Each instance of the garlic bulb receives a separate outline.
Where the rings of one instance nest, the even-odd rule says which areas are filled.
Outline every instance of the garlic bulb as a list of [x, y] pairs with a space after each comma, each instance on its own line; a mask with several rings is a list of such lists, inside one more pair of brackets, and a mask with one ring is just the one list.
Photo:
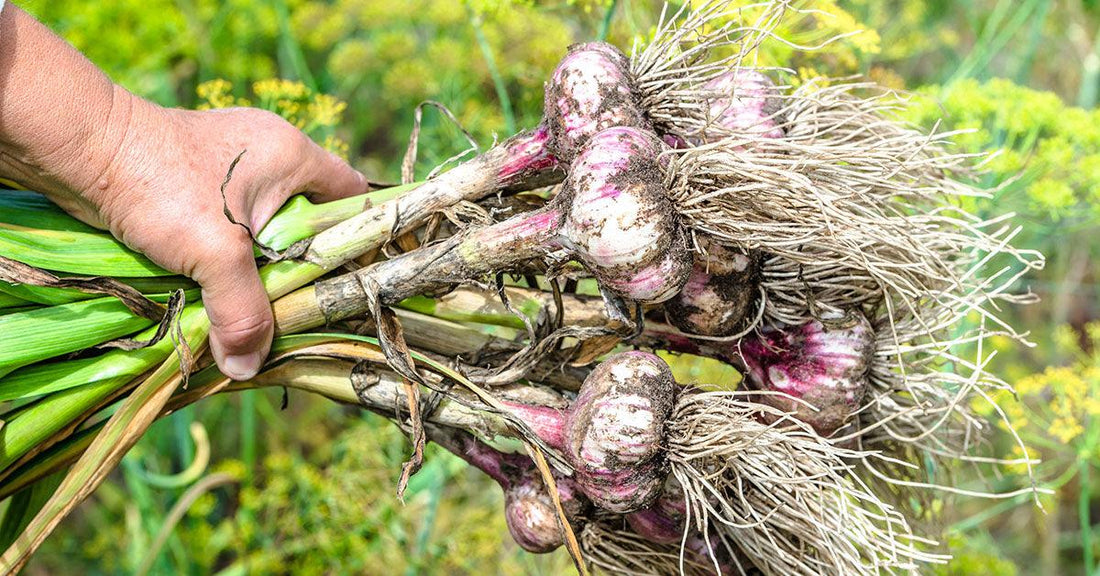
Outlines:
[[636, 128], [618, 127], [605, 130], [594, 136], [582, 147], [572, 165], [563, 188], [564, 200], [569, 206], [563, 232], [581, 262], [587, 266], [606, 287], [627, 298], [645, 303], [660, 302], [674, 295], [687, 279], [691, 264], [685, 236], [664, 184], [664, 170], [657, 161], [664, 147], [653, 132]]
[[875, 336], [871, 324], [861, 313], [853, 311], [843, 317], [812, 321], [798, 327], [770, 328], [743, 340], [740, 348], [748, 373], [748, 382], [754, 389], [780, 392], [784, 394], [760, 394], [758, 401], [779, 408], [812, 425], [820, 435], [829, 436], [842, 427], [860, 407], [867, 387], [867, 376], [875, 346]]
[[573, 45], [554, 71], [545, 91], [545, 118], [553, 138], [551, 149], [557, 157], [567, 162], [571, 161], [577, 152], [592, 136], [605, 129], [617, 126], [648, 128], [649, 124], [639, 107], [633, 80], [629, 70], [629, 62], [625, 55], [614, 46], [603, 42], [594, 42]]
[[664, 436], [664, 424], [672, 409], [676, 391], [676, 384], [666, 363], [655, 355], [637, 351], [615, 354], [598, 366], [586, 379], [566, 419], [566, 456], [577, 470], [576, 480], [581, 488], [597, 506], [613, 512], [626, 513], [645, 507], [659, 495], [667, 476], [667, 465], [661, 446]]
[[752, 311], [758, 293], [757, 286], [760, 262], [757, 257], [711, 242], [704, 241], [706, 255], [697, 255], [691, 272], [682, 290], [664, 304], [667, 321], [686, 333], [717, 337], [733, 335], [739, 331]]

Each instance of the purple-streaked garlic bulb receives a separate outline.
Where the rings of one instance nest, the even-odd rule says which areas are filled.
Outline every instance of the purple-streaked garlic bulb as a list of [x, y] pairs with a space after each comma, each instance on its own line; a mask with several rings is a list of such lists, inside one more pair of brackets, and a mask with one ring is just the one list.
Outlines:
[[614, 46], [602, 41], [572, 45], [553, 73], [545, 91], [545, 119], [553, 137], [551, 149], [555, 155], [567, 162], [571, 161], [579, 149], [593, 136], [605, 129], [617, 126], [648, 128], [649, 124], [639, 106], [627, 57]]
[[685, 533], [686, 504], [682, 495], [672, 496], [666, 486], [665, 492], [648, 507], [625, 515], [626, 522], [635, 533], [649, 541], [661, 544], [671, 544], [681, 542]]
[[[564, 542], [560, 526], [558, 513], [552, 498], [534, 468], [534, 463], [529, 460], [530, 470], [505, 490], [505, 519], [510, 533], [518, 544], [527, 551], [535, 553], [548, 553], [560, 547]], [[570, 479], [562, 477], [555, 480], [562, 507], [570, 521], [581, 518], [587, 506], [587, 501]]]
[[685, 137], [673, 134], [665, 134], [662, 140], [672, 147], [681, 149], [713, 142], [728, 137], [782, 138], [785, 134], [784, 119], [781, 113], [783, 103], [781, 90], [769, 76], [757, 70], [745, 68], [734, 68], [702, 84], [701, 90], [706, 96], [708, 102], [704, 126]]
[[698, 254], [689, 277], [682, 290], [674, 297], [664, 303], [667, 321], [681, 330], [690, 334], [719, 337], [733, 335], [740, 330], [756, 299], [759, 262], [755, 256], [711, 242], [705, 242], [706, 255]]
[[861, 405], [867, 387], [867, 376], [875, 347], [875, 336], [871, 324], [861, 313], [853, 311], [842, 318], [815, 320], [796, 327], [768, 328], [741, 341], [740, 349], [747, 371], [749, 385], [756, 390], [782, 392], [783, 394], [759, 394], [758, 401], [786, 411], [810, 425], [821, 435], [828, 437], [845, 425]]
[[667, 364], [656, 355], [632, 350], [611, 356], [590, 373], [570, 407], [563, 411], [541, 406], [504, 402], [512, 412], [523, 420], [547, 444], [562, 451], [565, 458], [575, 469], [573, 479], [580, 490], [597, 506], [611, 512], [625, 514], [647, 507], [660, 494], [668, 476], [668, 466], [662, 450], [665, 423], [674, 405], [677, 387]]
[[[519, 454], [499, 452], [465, 432], [434, 427], [429, 432], [432, 440], [479, 469], [499, 484], [504, 492], [506, 524], [514, 540], [525, 550], [535, 553], [545, 553], [558, 549], [564, 542], [556, 507], [534, 463], [529, 457]], [[555, 474], [555, 482], [562, 509], [571, 523], [579, 525], [591, 505], [572, 479]]]
[[[760, 71], [747, 68], [735, 68], [708, 81], [703, 88], [714, 93], [715, 97], [710, 101], [709, 120], [722, 131], [743, 136], [751, 135], [763, 138], [779, 138], [784, 135], [783, 122], [778, 113], [783, 106], [780, 91], [772, 79]], [[704, 131], [704, 138], [711, 135]], [[698, 145], [702, 141], [697, 141], [693, 144]]]
[[652, 131], [627, 127], [618, 127], [605, 130], [592, 137], [581, 149], [572, 164], [562, 192], [564, 201], [569, 203], [568, 213], [563, 229], [579, 260], [587, 266], [606, 287], [626, 298], [645, 303], [657, 303], [673, 296], [685, 282], [690, 271], [691, 261], [687, 240], [664, 184], [664, 172], [659, 159], [664, 146]]
[[656, 355], [632, 350], [614, 355], [603, 362], [586, 378], [566, 418], [566, 440], [564, 450], [566, 457], [578, 472], [574, 477], [581, 488], [597, 506], [612, 512], [627, 513], [646, 507], [660, 494], [667, 477], [667, 464], [661, 447], [665, 431], [665, 422], [673, 407], [676, 394], [676, 385], [668, 365]]

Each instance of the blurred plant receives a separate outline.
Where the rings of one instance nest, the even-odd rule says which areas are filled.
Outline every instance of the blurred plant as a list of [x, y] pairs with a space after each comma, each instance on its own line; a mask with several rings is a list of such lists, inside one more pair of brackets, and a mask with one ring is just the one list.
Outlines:
[[[992, 361], [1017, 391], [1019, 402], [1006, 390], [995, 397], [1032, 455], [1043, 461], [1035, 470], [1039, 484], [1058, 490], [1054, 497], [1043, 501], [1048, 513], [1038, 512], [1028, 498], [1012, 500], [972, 513], [961, 509], [956, 531], [977, 536], [984, 530], [1004, 530], [1011, 536], [1022, 523], [1039, 522], [1040, 538], [997, 543], [1004, 550], [1010, 550], [1024, 573], [1053, 573], [1079, 570], [1089, 573], [1095, 568], [1092, 506], [1100, 500], [1100, 488], [1091, 481], [1092, 465], [1100, 459], [1100, 350], [1100, 323], [1096, 322], [1097, 283], [1095, 269], [1090, 265], [1100, 230], [1100, 211], [1096, 207], [1100, 176], [1100, 112], [1067, 105], [1055, 93], [1024, 87], [1006, 79], [978, 80], [966, 79], [947, 85], [918, 89], [905, 116], [920, 126], [963, 131], [955, 138], [961, 153], [995, 153], [984, 162], [984, 183], [991, 191], [991, 199], [975, 199], [969, 208], [977, 214], [1016, 211], [1015, 223], [1024, 226], [1018, 244], [1043, 251], [1048, 256], [1048, 269], [1031, 277], [1019, 290], [1033, 289], [1043, 298], [1040, 304], [1021, 311], [1024, 317], [1019, 323], [1031, 327], [1036, 347], [999, 354]], [[1018, 459], [1025, 455], [1004, 427], [992, 440], [1001, 457]], [[1058, 511], [1064, 506], [1077, 511], [1076, 531], [1068, 531]], [[1020, 466], [1020, 476], [995, 479], [998, 486], [1018, 486], [1027, 481]]]
[[[370, 0], [196, 0], [96, 3], [59, 0], [32, 6], [33, 11], [125, 86], [167, 105], [196, 106], [195, 86], [217, 78], [242, 87], [274, 76], [298, 81], [315, 93], [329, 94], [348, 104], [348, 122], [338, 131], [356, 162], [382, 180], [382, 173], [395, 174], [417, 103], [431, 98], [448, 106], [484, 147], [513, 129], [534, 124], [541, 116], [544, 81], [569, 44], [605, 35], [627, 49], [635, 38], [648, 34], [662, 4], [654, 0], [569, 0], [565, 2], [537, 2], [533, 0], [413, 0], [399, 3]], [[814, 12], [795, 28], [778, 31], [795, 42], [813, 45], [840, 34], [848, 37], [824, 47], [813, 63], [835, 75], [853, 72], [880, 48], [877, 35], [834, 0], [812, 1]], [[460, 133], [431, 115], [424, 121], [421, 157], [425, 166], [435, 165], [460, 150]], [[765, 63], [800, 68], [809, 64], [790, 61], [792, 50], [774, 42]], [[754, 3], [750, 0], [735, 0], [733, 8]], [[108, 29], [116, 32], [105, 36], [93, 32]]]
[[[1029, 285], [1044, 299], [1043, 305], [1023, 311], [1030, 318], [1024, 322], [1047, 339], [1054, 328], [1068, 322], [1079, 328], [1096, 315], [1097, 287], [1090, 263], [1096, 236], [1100, 231], [1100, 212], [1097, 208], [1100, 192], [1100, 111], [1068, 106], [1055, 94], [1018, 85], [1008, 80], [997, 79], [981, 82], [969, 78], [948, 86], [922, 88], [905, 112], [907, 118], [920, 126], [963, 131], [955, 137], [961, 152], [983, 154], [996, 151], [984, 165], [984, 183], [991, 191], [991, 199], [976, 199], [969, 208], [975, 213], [1016, 212], [1015, 223], [1024, 227], [1017, 243], [1046, 253], [1048, 266], [1043, 273], [1030, 276]], [[1040, 366], [1061, 360], [1061, 351], [1045, 347], [1017, 358], [1031, 359]]]
[[1004, 76], [1019, 83], [1042, 86], [1083, 108], [1093, 108], [1100, 97], [1100, 3], [1093, 0], [972, 0], [958, 1], [936, 0], [841, 0], [837, 3], [882, 36], [882, 51], [876, 56], [874, 64], [893, 69], [912, 86], [928, 84], [948, 84], [968, 78], [987, 79]]
[[996, 545], [988, 539], [975, 539], [956, 536], [948, 543], [954, 557], [950, 563], [934, 567], [931, 572], [939, 576], [1016, 576], [1019, 572], [1017, 568], [1011, 561], [997, 555]]
[[992, 178], [990, 184], [999, 185], [1015, 179], [1010, 191], [1024, 190], [1029, 201], [1023, 212], [1036, 219], [1058, 221], [1058, 226], [1094, 220], [1100, 213], [1096, 207], [1100, 188], [1100, 111], [1083, 109], [1066, 105], [1056, 94], [1020, 86], [1008, 80], [998, 79], [982, 82], [971, 79], [946, 87], [932, 87], [919, 91], [932, 98], [919, 98], [907, 110], [908, 117], [919, 125], [930, 126], [942, 118], [945, 128], [970, 131], [956, 138], [957, 143], [970, 152], [999, 150], [986, 166]]
[[122, 0], [115, 2], [83, 2], [75, 0], [52, 0], [48, 2], [29, 3], [27, 8], [84, 53], [118, 82], [138, 93], [168, 105], [192, 106], [194, 89], [198, 82], [214, 78], [248, 79], [275, 76], [280, 69], [273, 55], [277, 53], [278, 17], [275, 2], [256, 0], [230, 0], [225, 2], [212, 0]]
[[[840, 76], [863, 71], [866, 63], [881, 50], [881, 40], [877, 31], [858, 20], [853, 14], [840, 7], [835, 0], [822, 0], [805, 3], [805, 7], [813, 10], [810, 17], [800, 26], [781, 26], [776, 32], [778, 36], [798, 45], [822, 47], [811, 55], [776, 42], [768, 43], [769, 49], [764, 55], [767, 61], [773, 65], [788, 67], [803, 71], [802, 76], [815, 76], [819, 75]], [[793, 24], [799, 20], [789, 20]]]
[[[410, 483], [403, 505], [394, 497], [393, 488], [402, 461], [407, 457], [407, 440], [391, 423], [370, 415], [363, 417], [341, 418], [344, 432], [327, 439], [327, 445], [305, 457], [279, 451], [265, 457], [253, 483], [246, 482], [243, 463], [228, 459], [211, 468], [208, 475], [227, 474], [243, 484], [204, 494], [191, 504], [157, 559], [153, 573], [249, 574], [254, 573], [336, 574], [500, 573], [504, 574], [565, 573], [572, 563], [564, 553], [536, 557], [524, 552], [507, 538], [501, 494], [487, 478], [468, 468], [463, 461], [432, 445], [426, 455], [425, 466]], [[106, 573], [133, 573], [146, 559], [150, 542], [164, 520], [166, 511], [185, 486], [166, 488], [151, 485], [146, 474], [137, 471], [139, 462], [156, 460], [154, 453], [128, 454], [123, 493], [116, 485], [97, 494], [95, 514], [128, 521], [102, 521], [84, 542], [62, 535], [48, 542], [34, 567], [49, 573], [75, 573], [77, 566], [92, 565]]]
[[[1073, 570], [1092, 575], [1098, 567], [1094, 555], [1098, 544], [1093, 528], [1095, 521], [1092, 509], [1100, 500], [1092, 479], [1093, 469], [1100, 460], [1100, 321], [1089, 322], [1080, 333], [1067, 325], [1055, 329], [1052, 345], [1070, 360], [1064, 365], [1047, 367], [1041, 371], [1015, 380], [1015, 393], [1004, 389], [993, 396], [1004, 409], [1009, 422], [1028, 447], [1029, 456], [1042, 460], [1036, 471], [1043, 486], [1058, 490], [1050, 506], [1059, 507], [1064, 503], [1077, 511], [1077, 543], [1060, 542], [1060, 547], [1081, 554], [1064, 554], [1059, 566], [1046, 566], [1044, 571], [1062, 572], [1075, 563], [1081, 564]], [[1017, 446], [1007, 457], [1019, 458], [1025, 455]], [[988, 412], [988, 408], [975, 406], [976, 410]]]

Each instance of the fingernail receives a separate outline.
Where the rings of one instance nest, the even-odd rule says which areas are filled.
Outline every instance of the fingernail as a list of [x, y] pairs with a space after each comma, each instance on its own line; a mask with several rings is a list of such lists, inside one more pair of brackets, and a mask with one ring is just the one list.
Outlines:
[[227, 356], [224, 361], [223, 371], [226, 376], [238, 381], [247, 380], [255, 376], [258, 372], [262, 364], [263, 358], [259, 352], [256, 352], [248, 354]]

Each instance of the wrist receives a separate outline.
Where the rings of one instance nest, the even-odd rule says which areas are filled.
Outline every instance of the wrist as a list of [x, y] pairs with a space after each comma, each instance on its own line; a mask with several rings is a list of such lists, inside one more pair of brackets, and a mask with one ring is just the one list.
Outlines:
[[98, 125], [88, 131], [69, 156], [62, 169], [66, 171], [72, 189], [94, 201], [117, 186], [119, 167], [133, 161], [129, 156], [134, 146], [134, 140], [140, 136], [147, 139], [166, 129], [164, 125], [157, 127], [153, 118], [160, 108], [119, 86], [113, 85], [110, 106]]
[[105, 103], [101, 103], [98, 112], [85, 117], [88, 121], [69, 142], [51, 161], [47, 171], [53, 173], [69, 192], [81, 195], [94, 195], [107, 188], [112, 167], [117, 161], [134, 129], [135, 114], [141, 114], [141, 100], [119, 86], [112, 84], [109, 97]]
[[0, 14], [0, 110], [0, 174], [47, 195], [67, 208], [89, 203], [86, 194], [95, 194], [134, 131], [133, 124], [138, 116], [148, 116], [154, 106], [115, 84], [78, 52], [16, 6], [8, 6]]

